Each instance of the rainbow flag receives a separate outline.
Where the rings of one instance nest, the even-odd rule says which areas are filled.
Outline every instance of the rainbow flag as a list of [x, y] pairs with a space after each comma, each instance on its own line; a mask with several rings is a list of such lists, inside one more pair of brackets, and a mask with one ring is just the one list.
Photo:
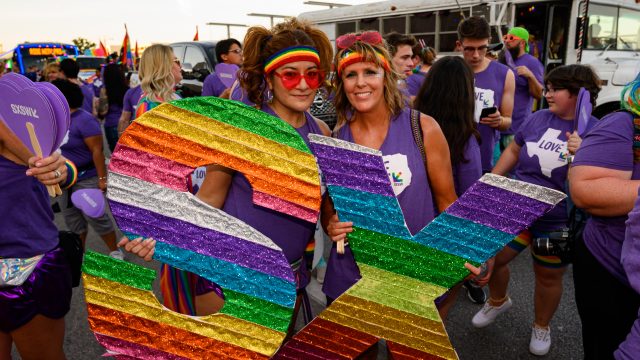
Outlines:
[[133, 58], [131, 48], [130, 40], [127, 27], [125, 23], [125, 37], [124, 37], [121, 49], [121, 61], [122, 63], [127, 65], [127, 67], [132, 67], [133, 65]]

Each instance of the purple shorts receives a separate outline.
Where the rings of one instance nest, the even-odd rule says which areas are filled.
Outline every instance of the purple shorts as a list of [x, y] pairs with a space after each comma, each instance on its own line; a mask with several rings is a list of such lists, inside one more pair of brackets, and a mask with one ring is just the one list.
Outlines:
[[62, 249], [57, 248], [45, 254], [27, 280], [19, 286], [0, 287], [0, 331], [8, 333], [17, 329], [26, 324], [39, 314], [55, 320], [64, 317], [69, 310], [72, 293], [70, 267]]

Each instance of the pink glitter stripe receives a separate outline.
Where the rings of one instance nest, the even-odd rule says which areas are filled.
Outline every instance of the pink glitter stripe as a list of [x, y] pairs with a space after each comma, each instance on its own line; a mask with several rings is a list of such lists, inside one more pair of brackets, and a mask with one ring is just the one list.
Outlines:
[[120, 355], [129, 356], [138, 359], [147, 359], [151, 360], [160, 359], [179, 360], [188, 359], [176, 355], [145, 346], [133, 343], [120, 339], [115, 338], [105, 335], [95, 333], [96, 338], [101, 345], [106, 348], [120, 354], [106, 354], [115, 356]]
[[194, 169], [190, 167], [165, 158], [164, 158], [119, 144], [117, 149], [111, 159], [108, 170], [147, 181], [179, 191], [187, 191], [187, 184], [186, 179], [188, 175], [192, 173]]
[[313, 210], [301, 206], [280, 198], [261, 192], [254, 190], [253, 195], [253, 202], [258, 205], [277, 211], [311, 222], [316, 223], [319, 213]]

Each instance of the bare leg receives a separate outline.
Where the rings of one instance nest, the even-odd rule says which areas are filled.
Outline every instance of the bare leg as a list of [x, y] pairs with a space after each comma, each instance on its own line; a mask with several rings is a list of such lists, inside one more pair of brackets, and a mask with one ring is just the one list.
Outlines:
[[563, 276], [567, 267], [559, 268], [548, 268], [540, 265], [534, 262], [534, 270], [536, 278], [534, 301], [535, 311], [535, 324], [541, 327], [547, 327], [549, 324], [560, 302], [563, 289]]
[[222, 309], [224, 305], [225, 301], [221, 298], [213, 291], [195, 297], [196, 316], [203, 316], [212, 314], [216, 313]]
[[445, 321], [447, 317], [450, 310], [455, 303], [458, 296], [459, 291], [463, 283], [459, 283], [452, 287], [449, 291], [448, 296], [443, 300], [438, 309], [439, 314], [442, 320]]
[[110, 251], [114, 251], [117, 250], [116, 235], [115, 231], [111, 232], [100, 236]]
[[64, 331], [65, 329], [64, 318], [58, 319], [53, 319], [40, 315], [36, 315], [32, 320], [15, 331], [10, 333], [23, 360], [39, 360], [43, 359], [52, 360], [66, 360], [63, 350]]
[[506, 301], [507, 292], [510, 276], [510, 271], [508, 264], [520, 253], [507, 246], [506, 246], [496, 255], [494, 268], [488, 284], [489, 286], [489, 304], [493, 306], [499, 306]]
[[9, 333], [1, 332], [0, 330], [0, 360], [11, 360], [11, 353], [12, 345], [13, 341], [11, 336]]

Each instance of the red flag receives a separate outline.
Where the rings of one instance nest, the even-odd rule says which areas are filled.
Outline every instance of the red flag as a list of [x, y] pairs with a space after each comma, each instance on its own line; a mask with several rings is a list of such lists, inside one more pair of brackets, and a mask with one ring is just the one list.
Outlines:
[[198, 26], [196, 26], [196, 30], [195, 37], [194, 35], [193, 41], [199, 41], [199, 35]]
[[99, 49], [101, 53], [100, 55], [98, 52], [95, 52], [101, 56], [108, 56], [109, 54], [106, 47], [100, 39], [99, 46], [100, 46]]
[[134, 56], [134, 67], [137, 68], [139, 57], [138, 44], [137, 40], [136, 40]]
[[134, 52], [135, 58], [139, 58], [138, 43], [136, 39], [135, 50], [135, 54]]

